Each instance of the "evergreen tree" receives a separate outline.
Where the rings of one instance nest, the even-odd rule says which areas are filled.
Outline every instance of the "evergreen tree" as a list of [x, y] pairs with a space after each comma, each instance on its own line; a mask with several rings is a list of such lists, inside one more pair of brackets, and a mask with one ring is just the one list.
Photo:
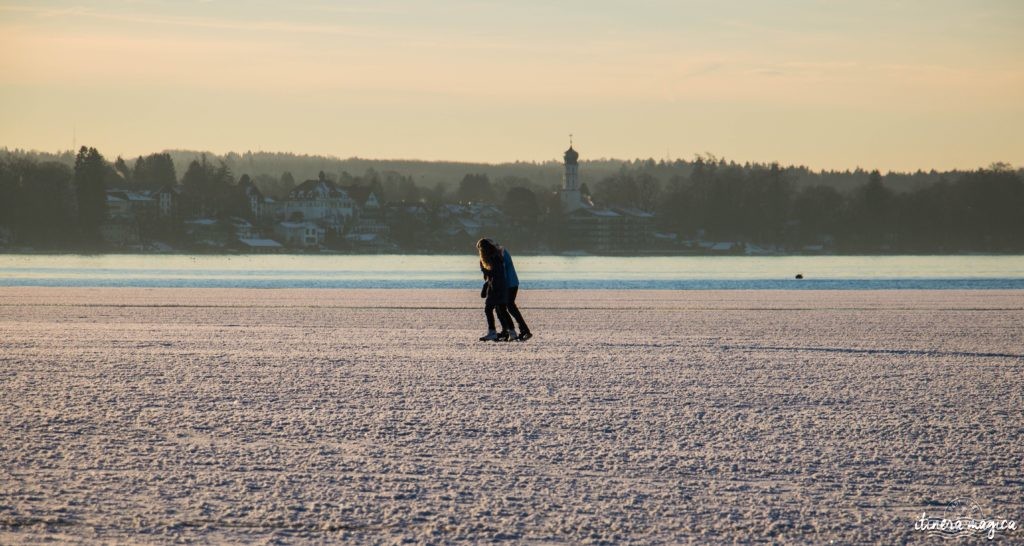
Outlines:
[[98, 239], [98, 229], [100, 225], [106, 218], [106, 199], [104, 183], [106, 168], [104, 157], [94, 148], [88, 148], [82, 145], [76, 157], [74, 168], [74, 183], [77, 200], [79, 223], [86, 237], [94, 240]]
[[233, 187], [233, 177], [229, 168], [222, 161], [218, 167], [212, 166], [203, 154], [200, 160], [193, 160], [182, 179], [183, 188], [191, 214], [206, 217], [223, 215], [227, 213], [230, 206], [231, 191]]
[[0, 227], [16, 228], [19, 221], [18, 214], [23, 199], [22, 195], [20, 175], [14, 166], [0, 157]]
[[245, 192], [245, 188], [250, 185], [254, 185], [248, 174], [243, 174], [239, 179], [236, 185], [230, 188], [227, 203], [226, 215], [244, 218], [253, 221], [255, 220], [249, 198]]
[[878, 170], [870, 171], [867, 183], [858, 189], [854, 198], [853, 207], [854, 232], [851, 238], [855, 249], [882, 249], [890, 245], [892, 232], [890, 223], [893, 200], [893, 192], [884, 186], [882, 177]]
[[136, 184], [145, 189], [156, 191], [166, 186], [173, 186], [177, 183], [177, 179], [174, 164], [170, 154], [161, 153], [137, 158], [132, 173], [132, 177]]
[[281, 185], [289, 191], [296, 186], [296, 183], [294, 177], [291, 172], [286, 171], [281, 174], [280, 181]]

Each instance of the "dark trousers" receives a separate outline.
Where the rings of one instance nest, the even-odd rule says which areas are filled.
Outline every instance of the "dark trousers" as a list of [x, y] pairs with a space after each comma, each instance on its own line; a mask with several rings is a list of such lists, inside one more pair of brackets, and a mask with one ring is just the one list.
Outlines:
[[518, 291], [518, 286], [508, 288], [508, 300], [507, 309], [512, 318], [514, 318], [519, 327], [519, 332], [530, 332], [520, 311], [515, 303], [515, 299]]
[[485, 307], [485, 313], [487, 320], [489, 330], [496, 330], [494, 314], [496, 312], [502, 327], [502, 331], [506, 331], [513, 328], [513, 323], [506, 304], [487, 304]]

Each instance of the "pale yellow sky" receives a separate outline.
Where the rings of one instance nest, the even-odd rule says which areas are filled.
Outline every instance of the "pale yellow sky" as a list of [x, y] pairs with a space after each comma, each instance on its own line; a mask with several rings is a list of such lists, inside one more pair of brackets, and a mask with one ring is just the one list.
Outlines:
[[706, 152], [740, 161], [770, 161], [840, 169], [860, 167], [890, 170], [973, 168], [1001, 160], [1024, 166], [1024, 4], [1016, 0], [843, 1], [678, 0], [499, 2], [465, 0], [324, 2], [110, 0], [91, 2], [0, 0], [0, 146], [55, 151], [76, 143], [96, 146], [108, 156], [133, 156], [169, 148], [205, 149], [216, 152], [258, 150], [368, 157], [484, 161], [545, 160], [557, 157], [572, 132], [584, 158], [685, 157]]

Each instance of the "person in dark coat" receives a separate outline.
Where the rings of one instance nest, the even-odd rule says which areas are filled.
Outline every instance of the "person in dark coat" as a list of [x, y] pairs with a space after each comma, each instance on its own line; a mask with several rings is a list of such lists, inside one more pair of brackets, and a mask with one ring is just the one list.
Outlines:
[[[488, 239], [481, 239], [477, 244], [481, 270], [486, 284], [480, 296], [485, 297], [485, 314], [488, 325], [488, 334], [480, 338], [481, 341], [509, 341], [512, 336], [513, 326], [511, 317], [508, 312], [507, 305], [508, 286], [504, 266], [504, 259], [502, 254], [494, 243]], [[496, 313], [502, 327], [501, 333], [496, 331], [494, 315]]]
[[519, 287], [519, 281], [511, 255], [507, 249], [502, 245], [497, 245], [499, 250], [502, 254], [508, 290], [507, 295], [507, 309], [510, 315], [518, 325], [519, 331], [518, 340], [525, 341], [531, 338], [532, 334], [515, 302]]

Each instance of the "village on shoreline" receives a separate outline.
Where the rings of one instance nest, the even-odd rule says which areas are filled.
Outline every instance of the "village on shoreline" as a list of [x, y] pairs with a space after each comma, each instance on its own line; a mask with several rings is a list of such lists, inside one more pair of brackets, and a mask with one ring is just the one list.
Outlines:
[[[361, 176], [323, 170], [300, 183], [286, 170], [278, 177], [265, 174], [233, 176], [239, 160], [257, 172], [268, 169], [249, 156], [209, 161], [204, 153], [190, 161], [179, 180], [172, 156], [165, 152], [138, 158], [132, 168], [120, 156], [111, 164], [94, 148], [81, 147], [70, 169], [64, 156], [0, 155], [0, 254], [454, 254], [468, 251], [480, 237], [496, 237], [526, 255], [602, 256], [954, 255], [1022, 253], [1021, 222], [1011, 214], [1023, 186], [1021, 173], [1002, 163], [973, 172], [903, 174], [811, 172], [801, 168], [730, 163], [711, 157], [672, 163], [648, 161], [621, 165], [613, 172], [605, 159], [583, 164], [572, 143], [562, 156], [557, 186], [552, 164], [536, 165], [535, 180], [507, 174], [492, 181], [486, 173], [468, 173], [457, 183], [416, 184], [412, 175], [369, 169]], [[269, 154], [267, 159], [297, 166], [307, 159]], [[588, 176], [585, 183], [580, 171], [591, 167], [599, 171]]]

